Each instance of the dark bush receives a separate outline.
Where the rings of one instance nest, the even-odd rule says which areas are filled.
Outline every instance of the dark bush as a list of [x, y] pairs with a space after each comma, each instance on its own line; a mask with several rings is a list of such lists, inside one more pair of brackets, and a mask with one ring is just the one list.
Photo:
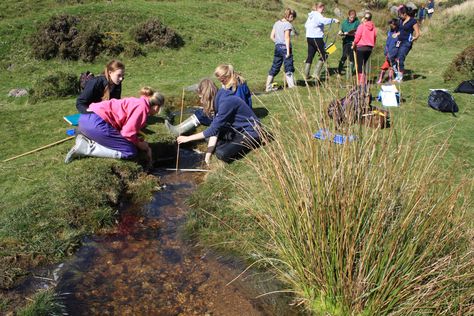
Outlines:
[[145, 56], [145, 52], [142, 49], [139, 44], [133, 41], [129, 41], [124, 43], [124, 49], [123, 53], [125, 57], [127, 57], [131, 58], [141, 56]]
[[30, 93], [31, 97], [30, 102], [35, 103], [41, 100], [71, 96], [77, 96], [80, 90], [78, 77], [74, 74], [70, 73], [58, 72], [47, 76], [36, 81]]
[[75, 39], [73, 43], [74, 48], [75, 48], [80, 59], [86, 62], [91, 62], [102, 52], [103, 48], [103, 44], [104, 34], [100, 31], [98, 26], [95, 25], [88, 28], [80, 33]]
[[184, 46], [184, 41], [180, 35], [170, 28], [161, 23], [158, 19], [152, 19], [135, 28], [132, 32], [132, 36], [137, 43], [144, 44], [152, 44], [157, 47], [162, 48], [160, 47], [178, 48]]
[[91, 62], [100, 54], [103, 49], [104, 34], [99, 29], [98, 25], [89, 26], [83, 30], [79, 28], [79, 18], [67, 15], [53, 17], [44, 25], [40, 27], [36, 33], [32, 37], [30, 42], [32, 47], [33, 57], [40, 59], [50, 59], [56, 57], [68, 60], [76, 60], [80, 59], [86, 62]]
[[103, 53], [104, 53], [110, 56], [117, 56], [123, 52], [125, 48], [123, 44], [122, 43], [122, 33], [116, 32], [107, 32], [104, 34], [103, 45]]
[[466, 80], [474, 78], [474, 45], [470, 45], [459, 54], [455, 57], [451, 63], [445, 71], [443, 75], [444, 81], [457, 80]]
[[61, 54], [61, 57], [67, 59], [77, 59], [77, 55], [74, 54], [71, 43], [77, 37], [78, 33], [77, 25], [80, 20], [76, 17], [68, 15], [62, 15], [60, 16], [53, 17], [44, 25], [40, 26], [37, 32], [32, 37], [30, 41], [32, 48], [34, 57], [40, 59], [45, 59], [47, 60], [55, 57]]

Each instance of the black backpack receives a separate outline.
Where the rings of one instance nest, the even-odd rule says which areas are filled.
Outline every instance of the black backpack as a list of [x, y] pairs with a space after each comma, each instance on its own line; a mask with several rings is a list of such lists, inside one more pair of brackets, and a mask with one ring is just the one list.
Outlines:
[[430, 94], [428, 98], [428, 106], [436, 110], [443, 112], [449, 112], [453, 114], [459, 111], [458, 107], [454, 99], [448, 92], [441, 90], [433, 90]]
[[86, 73], [81, 73], [80, 77], [79, 78], [80, 87], [80, 91], [84, 90], [86, 83], [93, 78], [94, 78], [94, 74], [88, 71], [84, 72]]
[[464, 81], [461, 83], [459, 85], [454, 91], [454, 92], [461, 93], [474, 94], [474, 80], [467, 80], [469, 81]]

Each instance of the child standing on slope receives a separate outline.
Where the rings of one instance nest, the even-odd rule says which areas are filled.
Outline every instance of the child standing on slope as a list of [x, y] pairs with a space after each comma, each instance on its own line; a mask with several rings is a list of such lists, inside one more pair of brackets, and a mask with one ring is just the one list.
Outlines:
[[283, 63], [287, 83], [289, 88], [295, 87], [294, 74], [294, 66], [291, 42], [290, 40], [291, 34], [294, 29], [291, 23], [296, 17], [296, 12], [290, 8], [287, 8], [284, 13], [284, 17], [276, 22], [273, 26], [270, 37], [275, 44], [273, 62], [266, 81], [266, 92], [274, 91], [272, 85], [274, 77], [278, 74]]
[[392, 60], [396, 57], [398, 48], [397, 46], [398, 38], [398, 19], [391, 19], [389, 23], [390, 28], [387, 34], [386, 44], [384, 48], [384, 55], [386, 58], [384, 64], [382, 65], [380, 74], [378, 79], [377, 84], [381, 84], [383, 82], [385, 73], [388, 70], [389, 81], [391, 81], [395, 78], [393, 78], [394, 71], [391, 64], [391, 60]]

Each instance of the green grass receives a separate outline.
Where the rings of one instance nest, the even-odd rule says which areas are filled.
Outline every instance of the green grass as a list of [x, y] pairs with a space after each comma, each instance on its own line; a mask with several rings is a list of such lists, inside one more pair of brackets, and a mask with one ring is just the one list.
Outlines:
[[[274, 1], [202, 1], [180, 0], [171, 2], [151, 1], [88, 1], [78, 4], [74, 1], [45, 1], [8, 2], [0, 5], [2, 16], [0, 23], [0, 116], [0, 161], [66, 137], [62, 116], [75, 112], [75, 97], [30, 104], [27, 98], [12, 99], [6, 96], [9, 90], [15, 88], [31, 88], [37, 79], [61, 71], [79, 74], [87, 70], [98, 74], [111, 56], [100, 56], [93, 64], [59, 60], [41, 61], [32, 59], [28, 39], [37, 27], [56, 14], [80, 15], [85, 23], [98, 22], [102, 31], [120, 31], [125, 39], [130, 39], [129, 29], [151, 18], [158, 18], [181, 35], [186, 45], [178, 50], [167, 49], [155, 50], [145, 47], [146, 55], [138, 58], [119, 56], [126, 65], [126, 79], [123, 84], [123, 96], [137, 95], [140, 86], [149, 85], [164, 93], [170, 106], [179, 107], [182, 89], [212, 74], [218, 63], [229, 62], [245, 76], [252, 91], [261, 91], [273, 56], [273, 45], [269, 38], [271, 26], [281, 13]], [[146, 201], [155, 182], [141, 174], [142, 168], [133, 162], [86, 159], [65, 166], [62, 159], [73, 143], [67, 143], [0, 165], [0, 263], [3, 286], [10, 286], [36, 265], [60, 260], [76, 248], [81, 237], [113, 223], [119, 196], [128, 191], [136, 198]], [[470, 105], [473, 97], [466, 95], [454, 95], [461, 111], [456, 117], [427, 109], [428, 88], [455, 88], [457, 82], [443, 83], [441, 75], [454, 57], [474, 38], [467, 26], [473, 23], [472, 14], [440, 19], [428, 26], [407, 59], [407, 67], [423, 77], [402, 84], [402, 94], [405, 101], [401, 108], [393, 110], [392, 117], [395, 126], [403, 119], [415, 136], [434, 124], [439, 132], [431, 141], [433, 146], [451, 136], [448, 149], [441, 165], [456, 168], [458, 180], [473, 171], [474, 151], [472, 139], [474, 121]], [[190, 231], [205, 244], [217, 246], [254, 260], [260, 258], [250, 247], [253, 241], [267, 235], [256, 224], [247, 210], [232, 202], [239, 198], [240, 190], [234, 183], [235, 177], [245, 179], [250, 174], [244, 161], [225, 168], [235, 174], [231, 179], [222, 171], [213, 172], [195, 195], [194, 202], [200, 201], [190, 221]], [[277, 93], [272, 95], [262, 95], [254, 98], [254, 108], [266, 107], [270, 114], [262, 120], [267, 124], [271, 118], [279, 120], [283, 126], [290, 125], [298, 120], [287, 106], [295, 94]], [[289, 4], [296, 7], [299, 15], [295, 23], [300, 35], [293, 41], [297, 78], [301, 78], [301, 72], [306, 54], [306, 42], [303, 25], [310, 1]], [[158, 157], [165, 155], [161, 145], [172, 141], [159, 123], [150, 125], [149, 141], [155, 143], [154, 153]], [[333, 91], [298, 88], [299, 99], [304, 100], [311, 94], [328, 101], [332, 93], [342, 95], [344, 90], [330, 89]], [[329, 60], [330, 67], [337, 67], [341, 47]], [[373, 59], [374, 68], [383, 62], [378, 48]], [[190, 93], [186, 93], [186, 105], [194, 105], [197, 99]], [[0, 311], [8, 310], [8, 303], [0, 303]], [[450, 32], [449, 43], [445, 40], [446, 30]], [[379, 45], [386, 39], [380, 34]], [[338, 30], [332, 28], [330, 38]], [[381, 13], [379, 19], [383, 21], [385, 14]], [[335, 80], [327, 86], [335, 87]]]

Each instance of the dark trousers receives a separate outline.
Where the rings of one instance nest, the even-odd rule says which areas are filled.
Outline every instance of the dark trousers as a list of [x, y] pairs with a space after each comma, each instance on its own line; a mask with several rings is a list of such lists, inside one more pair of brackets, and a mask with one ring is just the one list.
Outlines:
[[282, 44], [279, 44], [275, 45], [273, 62], [271, 68], [269, 72], [269, 75], [275, 77], [279, 72], [282, 65], [284, 63], [284, 67], [285, 73], [294, 73], [295, 71], [292, 52], [292, 48], [290, 46], [290, 54], [288, 58], [286, 58], [287, 52], [286, 45]]
[[339, 62], [338, 71], [341, 72], [347, 59], [348, 57], [350, 61], [352, 63], [354, 63], [354, 56], [352, 47], [352, 43], [345, 43], [343, 46], [342, 55]]
[[365, 73], [363, 70], [365, 65], [367, 65], [369, 59], [372, 51], [373, 47], [369, 46], [360, 46], [362, 47], [357, 47], [357, 53], [356, 51], [357, 57], [357, 65], [358, 73], [360, 74]]
[[242, 134], [232, 130], [227, 130], [219, 134], [215, 152], [216, 157], [224, 162], [229, 163], [235, 160], [242, 158], [246, 154], [256, 147], [260, 146], [260, 139], [255, 139], [247, 135]]
[[317, 52], [320, 56], [320, 60], [325, 62], [328, 56], [327, 54], [326, 54], [324, 41], [323, 38], [307, 38], [308, 50], [307, 57], [305, 62], [311, 64], [313, 60], [316, 53]]

